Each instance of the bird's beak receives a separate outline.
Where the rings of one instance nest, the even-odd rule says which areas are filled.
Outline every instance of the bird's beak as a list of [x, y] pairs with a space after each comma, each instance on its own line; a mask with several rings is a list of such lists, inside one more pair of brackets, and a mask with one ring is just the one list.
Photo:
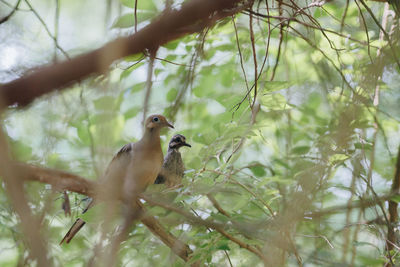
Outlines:
[[166, 126], [167, 126], [174, 129], [174, 126], [168, 122], [166, 120]]
[[181, 145], [191, 147], [191, 145], [185, 142]]

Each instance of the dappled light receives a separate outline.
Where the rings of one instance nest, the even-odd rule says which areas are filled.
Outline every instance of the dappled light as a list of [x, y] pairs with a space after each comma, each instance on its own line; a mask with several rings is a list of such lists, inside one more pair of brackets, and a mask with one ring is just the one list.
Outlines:
[[400, 256], [398, 205], [400, 198], [400, 92], [399, 4], [395, 1], [355, 1], [154, 0], [56, 1], [30, 0], [0, 0], [0, 107], [2, 114], [0, 165], [0, 266], [397, 266]]

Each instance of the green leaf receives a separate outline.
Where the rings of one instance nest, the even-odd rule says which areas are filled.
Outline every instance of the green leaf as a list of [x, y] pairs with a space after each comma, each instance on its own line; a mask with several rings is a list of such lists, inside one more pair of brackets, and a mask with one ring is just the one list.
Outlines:
[[[135, 24], [135, 18], [134, 13], [128, 13], [121, 16], [115, 20], [111, 27], [114, 28], [129, 28], [134, 26]], [[142, 22], [150, 19], [154, 17], [156, 13], [149, 11], [138, 11], [136, 15], [137, 22], [138, 24]]]
[[110, 108], [114, 108], [115, 100], [116, 100], [115, 97], [111, 96], [103, 96], [93, 101], [95, 108], [99, 110], [109, 110]]
[[285, 97], [282, 95], [278, 93], [273, 93], [275, 94], [268, 94], [264, 95], [259, 99], [262, 106], [261, 105], [262, 110], [266, 111], [281, 110], [289, 109], [290, 107], [287, 102]]
[[[153, 1], [154, 0], [148, 0], [144, 1], [137, 1], [137, 9], [140, 10], [150, 10], [155, 11], [156, 9], [156, 7]], [[134, 9], [135, 7], [135, 0], [120, 0], [122, 5]]]
[[400, 195], [396, 195], [392, 197], [389, 199], [397, 203], [400, 203]]
[[217, 246], [217, 250], [230, 250], [230, 248], [228, 244], [228, 242], [226, 242]]
[[310, 148], [309, 146], [299, 146], [292, 148], [291, 153], [296, 154], [304, 154], [309, 153], [307, 152], [311, 149]]
[[145, 88], [146, 84], [146, 82], [142, 82], [135, 84], [129, 87], [127, 90], [130, 91], [131, 94], [142, 90]]
[[252, 173], [257, 177], [264, 177], [266, 174], [266, 172], [263, 166], [257, 165], [258, 166], [253, 166], [249, 168]]
[[128, 13], [130, 14], [125, 14], [116, 19], [112, 25], [112, 28], [128, 28], [134, 26], [134, 17], [132, 13]]
[[265, 82], [264, 89], [263, 87], [262, 93], [279, 91], [280, 90], [286, 89], [293, 85], [294, 84], [293, 82], [283, 81], [267, 81], [269, 82]]
[[168, 102], [173, 102], [176, 98], [178, 94], [178, 90], [174, 88], [173, 88], [169, 90], [166, 97]]
[[348, 155], [344, 154], [336, 154], [332, 155], [329, 159], [329, 161], [332, 165], [335, 164], [339, 164], [343, 162], [349, 158], [351, 158]]
[[170, 50], [175, 50], [179, 44], [180, 42], [180, 40], [174, 40], [162, 45], [164, 47]]
[[130, 109], [125, 112], [124, 111], [124, 116], [125, 120], [132, 118], [136, 116], [140, 110], [140, 108], [138, 107], [134, 107]]
[[32, 148], [28, 145], [24, 143], [21, 141], [11, 141], [11, 146], [14, 157], [21, 161], [25, 161], [29, 160], [32, 156]]
[[84, 144], [88, 146], [91, 145], [91, 141], [90, 136], [88, 130], [89, 132], [89, 130], [86, 125], [81, 124], [77, 129], [77, 134], [79, 138], [82, 142]]

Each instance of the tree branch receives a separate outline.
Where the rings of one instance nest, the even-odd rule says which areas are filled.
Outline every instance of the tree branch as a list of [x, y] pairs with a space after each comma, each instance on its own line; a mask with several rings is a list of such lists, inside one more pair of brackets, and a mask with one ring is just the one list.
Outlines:
[[185, 2], [179, 10], [172, 10], [163, 12], [156, 20], [131, 36], [119, 38], [98, 49], [70, 60], [55, 64], [41, 67], [36, 71], [23, 77], [6, 84], [0, 87], [0, 92], [6, 105], [12, 105], [25, 106], [32, 102], [35, 98], [55, 90], [64, 88], [74, 82], [82, 80], [92, 74], [100, 74], [106, 71], [112, 62], [125, 56], [142, 52], [146, 49], [153, 49], [170, 41], [191, 33], [196, 32], [224, 17], [232, 15], [232, 12], [239, 12], [248, 6], [246, 3], [237, 5], [243, 1], [239, 0], [193, 0]]
[[4, 17], [0, 19], [0, 24], [4, 23], [10, 19], [18, 9], [18, 8], [20, 4], [21, 0], [18, 0], [16, 4], [9, 14]]
[[[13, 169], [18, 170], [21, 178], [26, 181], [35, 181], [52, 185], [57, 190], [62, 191], [67, 190], [92, 197], [96, 196], [97, 182], [86, 179], [80, 176], [57, 170], [48, 168], [45, 168], [19, 162], [13, 162], [14, 167]], [[189, 247], [188, 245], [178, 239], [173, 235], [165, 230], [156, 218], [147, 215], [141, 219], [142, 223], [166, 245], [178, 256], [184, 260], [185, 262], [189, 260], [193, 251]], [[143, 206], [140, 207], [144, 210]]]

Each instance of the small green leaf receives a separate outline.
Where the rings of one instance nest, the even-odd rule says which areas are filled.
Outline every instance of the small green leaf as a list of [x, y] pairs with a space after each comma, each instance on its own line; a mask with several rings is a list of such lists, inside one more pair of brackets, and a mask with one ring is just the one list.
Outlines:
[[116, 19], [112, 25], [112, 28], [128, 28], [134, 26], [134, 17], [132, 13], [128, 13], [130, 14], [125, 14]]
[[263, 93], [269, 92], [273, 92], [278, 91], [284, 89], [286, 89], [293, 85], [293, 82], [281, 81], [269, 81], [265, 83]]
[[172, 41], [167, 43], [163, 45], [162, 46], [170, 50], [175, 50], [179, 44], [180, 42], [180, 40], [174, 40], [176, 41]]
[[26, 161], [31, 158], [32, 154], [32, 148], [24, 143], [20, 141], [11, 141], [11, 145], [13, 153], [13, 154], [17, 159], [22, 161]]
[[392, 197], [389, 199], [397, 203], [400, 203], [400, 195], [396, 195]]
[[178, 94], [178, 90], [174, 88], [173, 88], [169, 90], [166, 96], [168, 102], [173, 102], [176, 98]]
[[91, 143], [89, 133], [87, 127], [84, 125], [80, 125], [77, 129], [77, 134], [79, 138], [82, 142], [82, 143], [86, 145], [90, 145]]
[[301, 155], [304, 154], [309, 153], [307, 152], [311, 149], [310, 148], [309, 146], [298, 146], [293, 148], [292, 148], [291, 152], [295, 154]]
[[266, 171], [265, 171], [264, 167], [263, 167], [259, 165], [255, 166], [253, 166], [249, 168], [252, 173], [257, 177], [262, 177], [266, 175]]
[[103, 96], [97, 99], [93, 102], [96, 109], [101, 110], [107, 110], [113, 107], [115, 103], [115, 97], [111, 96]]
[[230, 250], [230, 248], [228, 244], [229, 243], [225, 243], [220, 245], [216, 248], [219, 250]]
[[141, 109], [137, 107], [133, 107], [135, 108], [132, 108], [128, 110], [125, 113], [124, 111], [124, 116], [125, 120], [129, 119], [136, 116], [140, 110]]
[[127, 90], [130, 91], [131, 94], [136, 92], [140, 91], [145, 88], [146, 84], [146, 82], [141, 82], [136, 84], [135, 84], [129, 87]]
[[[153, 1], [154, 0], [148, 0], [144, 1], [137, 1], [137, 9], [140, 10], [151, 10], [155, 11], [156, 9], [156, 7]], [[134, 9], [135, 7], [135, 1], [133, 0], [120, 0], [122, 5]]]
[[259, 99], [261, 103], [262, 104], [261, 109], [265, 111], [278, 110], [284, 110], [290, 108], [290, 104], [289, 106], [288, 104], [285, 97], [282, 95], [278, 93], [273, 93], [275, 94], [268, 94], [264, 95], [260, 98]]
[[[121, 16], [115, 20], [112, 26], [112, 28], [129, 28], [134, 26], [135, 22], [135, 18], [134, 13], [128, 13]], [[142, 22], [150, 19], [154, 17], [156, 13], [149, 11], [138, 11], [136, 15], [137, 22], [138, 24]]]
[[349, 158], [349, 156], [345, 154], [336, 154], [332, 155], [329, 159], [329, 162], [332, 164], [338, 164], [343, 162]]
[[355, 142], [354, 146], [356, 149], [371, 150], [372, 148], [372, 144], [366, 143], [358, 143], [360, 142], [356, 143]]

